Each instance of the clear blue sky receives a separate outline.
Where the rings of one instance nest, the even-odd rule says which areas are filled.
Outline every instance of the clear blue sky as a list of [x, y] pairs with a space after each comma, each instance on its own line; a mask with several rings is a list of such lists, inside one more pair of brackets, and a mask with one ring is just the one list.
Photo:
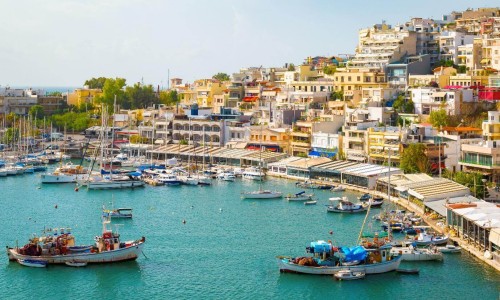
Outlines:
[[240, 67], [259, 66], [281, 66], [287, 62], [300, 64], [306, 56], [353, 53], [357, 40], [357, 31], [384, 20], [392, 24], [406, 21], [413, 17], [432, 17], [437, 19], [453, 10], [462, 10], [472, 7], [500, 6], [499, 0], [442, 0], [398, 1], [388, 0], [378, 1], [352, 0], [348, 1], [326, 0], [254, 0], [250, 1], [228, 0], [55, 0], [26, 0], [22, 1], [0, 0], [0, 86], [81, 86], [86, 79], [101, 76], [126, 78], [129, 84], [143, 80], [147, 83], [167, 85], [167, 69], [170, 69], [170, 77], [179, 77], [191, 82], [195, 79], [209, 77], [218, 72], [232, 73], [238, 71]]

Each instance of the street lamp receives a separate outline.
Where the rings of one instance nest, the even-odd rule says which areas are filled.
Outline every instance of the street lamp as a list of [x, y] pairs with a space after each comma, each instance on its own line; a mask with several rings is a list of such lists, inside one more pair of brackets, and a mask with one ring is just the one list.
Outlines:
[[486, 186], [487, 179], [482, 178], [484, 179], [482, 179], [483, 185], [483, 200], [485, 200]]

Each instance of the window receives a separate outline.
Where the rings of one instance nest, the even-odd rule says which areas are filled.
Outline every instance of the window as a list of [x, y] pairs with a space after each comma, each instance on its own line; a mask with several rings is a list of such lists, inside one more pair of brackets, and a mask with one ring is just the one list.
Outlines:
[[357, 80], [358, 82], [361, 81], [361, 77], [359, 76], [357, 76]]
[[348, 81], [351, 82], [351, 76], [348, 76]]

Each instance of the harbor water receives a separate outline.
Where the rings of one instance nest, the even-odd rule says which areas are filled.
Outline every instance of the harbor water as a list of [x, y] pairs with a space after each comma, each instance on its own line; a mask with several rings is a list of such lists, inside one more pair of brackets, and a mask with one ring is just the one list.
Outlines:
[[[56, 185], [41, 185], [37, 174], [0, 178], [0, 241], [7, 246], [24, 245], [33, 233], [40, 234], [44, 228], [71, 227], [77, 244], [91, 244], [102, 228], [100, 216], [103, 205], [133, 208], [133, 220], [112, 220], [124, 240], [133, 240], [146, 236], [145, 252], [135, 261], [104, 265], [90, 265], [84, 268], [51, 265], [46, 268], [30, 268], [8, 261], [6, 253], [0, 261], [0, 286], [4, 292], [3, 299], [184, 299], [196, 297], [203, 299], [392, 299], [400, 298], [425, 299], [499, 299], [500, 276], [496, 271], [467, 253], [446, 255], [443, 262], [401, 263], [401, 268], [420, 268], [420, 275], [403, 275], [394, 272], [368, 276], [363, 280], [348, 282], [337, 282], [330, 276], [319, 276], [279, 273], [275, 257], [279, 255], [304, 255], [309, 242], [320, 239], [330, 240], [339, 245], [355, 245], [365, 214], [343, 214], [327, 213], [325, 205], [329, 197], [341, 195], [327, 191], [314, 190], [319, 204], [309, 206], [284, 200], [243, 200], [240, 196], [241, 192], [259, 189], [259, 183], [239, 179], [235, 182], [215, 182], [212, 186], [146, 187], [133, 190], [88, 191], [82, 188], [76, 193], [74, 184]], [[264, 188], [281, 190], [284, 194], [300, 191], [292, 181], [271, 178], [262, 184]], [[370, 218], [365, 230], [380, 230], [380, 224]], [[344, 192], [349, 198], [354, 199], [360, 194]], [[375, 215], [380, 209], [372, 209], [370, 213]]]

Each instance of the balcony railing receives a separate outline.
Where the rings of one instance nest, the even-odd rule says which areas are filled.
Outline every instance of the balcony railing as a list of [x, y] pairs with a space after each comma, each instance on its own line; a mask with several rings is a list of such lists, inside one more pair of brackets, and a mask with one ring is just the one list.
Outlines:
[[460, 162], [463, 163], [477, 165], [489, 167], [500, 167], [500, 163], [494, 163], [480, 162], [476, 160], [473, 160], [461, 159]]

